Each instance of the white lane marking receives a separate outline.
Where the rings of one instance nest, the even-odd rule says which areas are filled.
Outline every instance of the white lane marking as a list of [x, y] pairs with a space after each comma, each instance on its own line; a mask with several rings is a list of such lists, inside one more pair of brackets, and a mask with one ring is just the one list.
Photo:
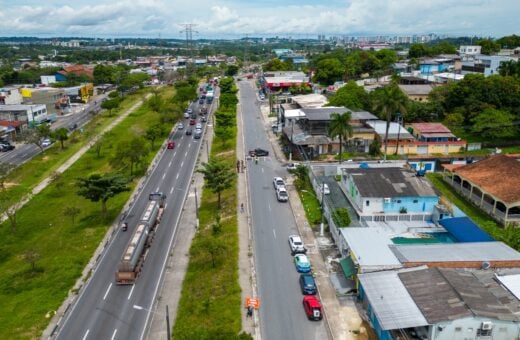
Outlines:
[[107, 289], [104, 295], [103, 300], [105, 300], [112, 286], [112, 284], [111, 282]]
[[263, 174], [264, 172], [264, 168], [262, 166], [261, 171]]
[[173, 156], [174, 158], [176, 154], [176, 150], [173, 154]]
[[163, 181], [165, 178], [166, 173], [164, 173], [162, 177]]
[[90, 330], [88, 328], [83, 338], [81, 339], [84, 340], [86, 339], [88, 335]]
[[180, 168], [181, 167], [182, 169], [184, 162], [181, 162]]
[[168, 167], [171, 167], [172, 163], [171, 160], [168, 165]]
[[130, 300], [131, 297], [133, 293], [134, 287], [135, 289], [135, 285], [136, 284], [132, 285], [132, 287], [127, 299]]
[[176, 181], [179, 177], [179, 173], [177, 173], [176, 177]]
[[172, 187], [170, 191], [170, 194], [172, 194], [174, 189], [174, 187]]
[[275, 239], [276, 239], [276, 233], [274, 228], [273, 230], [273, 234]]
[[155, 192], [159, 192], [159, 187], [157, 187], [155, 191]]
[[168, 204], [166, 203], [164, 207], [165, 210]]
[[269, 202], [268, 204], [268, 208], [270, 212], [271, 211], [271, 207]]
[[184, 156], [186, 157], [188, 152], [186, 151]]
[[190, 148], [192, 144], [190, 142], [188, 145], [188, 148]]
[[115, 329], [111, 338], [111, 340], [114, 340], [117, 332], [117, 329]]

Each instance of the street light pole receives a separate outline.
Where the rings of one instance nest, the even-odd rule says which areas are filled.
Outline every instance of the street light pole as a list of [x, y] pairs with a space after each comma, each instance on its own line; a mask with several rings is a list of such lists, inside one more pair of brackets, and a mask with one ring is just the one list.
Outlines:
[[323, 237], [324, 235], [324, 184], [325, 184], [322, 180], [322, 193], [320, 211], [321, 209], [321, 215], [320, 232], [320, 236]]
[[169, 312], [168, 305], [166, 305], [166, 314], [164, 315], [162, 313], [156, 312], [146, 308], [139, 305], [135, 305], [134, 303], [133, 308], [133, 309], [140, 310], [144, 310], [151, 313], [157, 314], [163, 316], [165, 316], [166, 320], [167, 334], [167, 340], [170, 340], [171, 338], [170, 322], [169, 317]]

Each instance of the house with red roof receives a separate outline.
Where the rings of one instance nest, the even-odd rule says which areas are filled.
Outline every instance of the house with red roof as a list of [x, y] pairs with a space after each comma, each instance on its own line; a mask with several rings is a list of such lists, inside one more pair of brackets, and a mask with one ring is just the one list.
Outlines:
[[495, 155], [477, 162], [466, 165], [447, 164], [443, 166], [444, 170], [443, 174], [444, 180], [452, 186], [457, 191], [504, 226], [509, 224], [520, 225], [520, 162], [514, 158], [504, 155]]
[[55, 76], [57, 81], [66, 81], [68, 76], [73, 75], [77, 77], [85, 77], [89, 79], [93, 79], [93, 68], [81, 65], [71, 65], [69, 66], [64, 66], [61, 70], [57, 72]]

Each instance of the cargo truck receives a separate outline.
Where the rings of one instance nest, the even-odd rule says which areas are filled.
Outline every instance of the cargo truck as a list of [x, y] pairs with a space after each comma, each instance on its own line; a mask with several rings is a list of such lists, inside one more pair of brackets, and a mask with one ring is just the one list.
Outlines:
[[166, 195], [160, 192], [154, 192], [149, 195], [149, 201], [144, 212], [142, 214], [122, 256], [115, 275], [117, 284], [133, 284], [139, 275], [143, 265], [145, 256], [146, 250], [150, 245], [153, 239], [155, 228], [160, 222], [163, 212]]
[[209, 105], [213, 100], [214, 94], [214, 92], [213, 91], [209, 91], [211, 92], [207, 92], [206, 96], [206, 100]]

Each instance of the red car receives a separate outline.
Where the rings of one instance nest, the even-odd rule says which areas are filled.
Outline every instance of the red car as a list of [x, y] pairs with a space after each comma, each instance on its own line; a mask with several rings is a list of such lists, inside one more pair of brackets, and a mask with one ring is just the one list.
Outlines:
[[167, 142], [167, 149], [174, 149], [175, 147], [175, 142], [170, 140], [170, 141]]
[[306, 295], [303, 299], [303, 306], [306, 314], [309, 320], [316, 320], [314, 321], [322, 320], [323, 314], [321, 303], [319, 301], [316, 296], [312, 295]]
[[190, 119], [189, 124], [190, 125], [195, 125], [196, 124], [196, 120], [194, 119]]

